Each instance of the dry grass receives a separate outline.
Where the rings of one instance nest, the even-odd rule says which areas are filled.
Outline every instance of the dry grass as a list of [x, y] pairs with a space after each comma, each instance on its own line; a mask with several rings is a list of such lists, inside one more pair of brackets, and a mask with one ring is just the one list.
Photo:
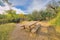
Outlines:
[[[37, 34], [32, 33], [28, 32], [27, 32], [24, 30], [20, 30], [20, 27], [16, 27], [12, 33], [11, 36], [10, 40], [50, 40], [48, 39], [53, 40], [60, 40], [60, 34], [58, 33], [55, 33], [53, 30], [53, 34], [49, 33], [51, 34], [45, 32], [48, 30], [44, 28], [42, 28], [40, 32], [40, 28], [37, 33]], [[47, 27], [49, 26], [49, 23], [47, 22], [38, 22], [38, 24], [42, 24], [40, 25]], [[24, 24], [28, 25], [29, 21], [26, 21], [22, 22], [22, 24]], [[60, 32], [58, 30], [58, 26], [55, 30], [57, 30], [57, 32]], [[34, 22], [34, 21], [33, 20], [33, 22]], [[56, 34], [56, 35], [55, 36], [55, 34]]]
[[16, 24], [12, 23], [8, 23], [10, 24], [4, 24], [0, 25], [0, 40], [8, 40], [9, 36], [9, 33], [13, 30], [15, 26], [14, 25]]
[[[56, 33], [56, 35], [55, 34], [50, 34], [50, 35], [48, 35], [48, 33], [45, 32], [48, 30], [46, 28], [42, 28], [40, 33], [40, 29], [38, 31], [37, 34], [33, 34], [29, 32], [26, 32], [24, 29], [23, 30], [20, 30], [20, 27], [19, 26], [15, 27], [15, 24], [14, 23], [4, 24], [4, 25], [0, 25], [0, 40], [48, 40], [48, 37], [50, 40], [60, 40], [60, 27], [55, 27], [55, 29], [57, 33]], [[41, 24], [42, 26], [47, 27], [50, 25], [48, 22], [38, 22], [38, 24]], [[29, 22], [31, 22], [31, 21], [23, 21], [22, 23], [19, 24], [24, 24], [24, 25], [28, 25]], [[12, 33], [9, 35], [9, 33]], [[34, 21], [32, 21], [33, 23]], [[49, 36], [52, 35], [52, 36]], [[14, 28], [15, 28], [15, 29]], [[14, 29], [14, 30], [13, 29]], [[13, 30], [13, 31], [12, 31]], [[54, 31], [53, 31], [54, 32]], [[9, 38], [9, 39], [8, 39]]]

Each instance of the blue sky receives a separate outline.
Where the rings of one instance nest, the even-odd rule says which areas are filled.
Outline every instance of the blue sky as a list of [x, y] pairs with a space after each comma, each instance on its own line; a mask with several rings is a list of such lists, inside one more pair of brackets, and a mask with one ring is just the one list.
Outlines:
[[32, 1], [33, 0], [16, 0], [18, 1], [14, 0], [13, 1], [11, 0], [10, 1], [14, 6], [15, 7], [20, 9], [24, 11], [27, 10], [28, 6], [31, 5]]
[[11, 2], [14, 6], [15, 7], [24, 11], [25, 12], [30, 12], [34, 10], [39, 10], [44, 7], [47, 3], [47, 2], [51, 0], [9, 0], [9, 2]]
[[[24, 4], [22, 1], [21, 5], [15, 5], [16, 8], [19, 8], [23, 10], [27, 10], [27, 7], [31, 4], [32, 0], [27, 0], [27, 2], [26, 0]], [[19, 2], [19, 4], [20, 4], [20, 3]]]
[[[46, 4], [46, 5], [48, 2], [52, 0], [9, 0], [10, 3], [12, 3], [12, 5], [17, 9], [19, 9], [22, 10], [23, 12], [25, 12], [25, 13], [29, 13], [35, 10], [38, 10], [38, 11], [42, 9], [44, 9]], [[52, 1], [53, 1], [53, 0]]]

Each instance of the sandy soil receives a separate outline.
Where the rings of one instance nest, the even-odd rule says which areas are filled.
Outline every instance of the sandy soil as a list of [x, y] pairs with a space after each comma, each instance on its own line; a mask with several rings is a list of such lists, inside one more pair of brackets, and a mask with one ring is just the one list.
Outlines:
[[[51, 30], [53, 33], [49, 33], [47, 29], [48, 24], [49, 25], [47, 22], [37, 22], [39, 23], [43, 26], [46, 27], [46, 28], [39, 28], [36, 34], [35, 33], [31, 33], [26, 31], [23, 29], [21, 29], [21, 27], [19, 25], [22, 25], [20, 24], [19, 23], [18, 26], [16, 24], [16, 27], [12, 32], [10, 36], [9, 40], [60, 40], [60, 33], [56, 33], [56, 32], [55, 28], [53, 31]], [[28, 21], [27, 24], [28, 26]], [[51, 29], [53, 29], [52, 27]], [[34, 22], [34, 21], [33, 20], [33, 22]], [[26, 24], [26, 23], [25, 22], [25, 24]]]

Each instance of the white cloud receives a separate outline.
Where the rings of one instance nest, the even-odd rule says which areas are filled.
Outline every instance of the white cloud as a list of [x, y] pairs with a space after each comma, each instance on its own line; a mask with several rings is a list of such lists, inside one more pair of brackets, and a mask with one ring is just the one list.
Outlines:
[[23, 13], [26, 14], [20, 9], [18, 9], [14, 7], [12, 7], [13, 10], [16, 10], [17, 15], [18, 14]]
[[[10, 10], [9, 7], [5, 6], [0, 6], [0, 14], [6, 13], [5, 12], [5, 10]], [[14, 7], [11, 8], [16, 11], [17, 14], [24, 13], [21, 9], [18, 9]]]
[[27, 9], [28, 12], [32, 12], [34, 10], [38, 10], [38, 11], [42, 9], [43, 8], [45, 8], [45, 4], [47, 4], [49, 0], [33, 0], [33, 1], [29, 7]]
[[11, 2], [14, 6], [18, 6], [21, 5], [19, 6], [25, 5], [28, 0], [9, 0], [9, 2]]
[[7, 7], [0, 6], [0, 14], [4, 13], [5, 10], [9, 10], [9, 8]]
[[[2, 14], [5, 13], [5, 10], [10, 10], [10, 8], [16, 11], [17, 14], [23, 13], [24, 14], [24, 11], [22, 11], [21, 9], [18, 9], [16, 7], [13, 7], [11, 5], [8, 5], [6, 2], [4, 3], [5, 6], [0, 6], [0, 14]], [[14, 0], [11, 0], [11, 1], [14, 1]], [[17, 3], [19, 0], [17, 0]], [[15, 1], [16, 1], [16, 0]], [[14, 3], [14, 2], [13, 2]]]

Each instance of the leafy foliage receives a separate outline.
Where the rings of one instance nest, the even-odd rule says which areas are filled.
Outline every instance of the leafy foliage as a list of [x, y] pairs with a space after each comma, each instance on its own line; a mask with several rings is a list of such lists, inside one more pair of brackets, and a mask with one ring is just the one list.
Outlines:
[[58, 13], [57, 11], [57, 16], [53, 19], [50, 20], [51, 25], [58, 26], [60, 26], [60, 7], [57, 9]]
[[46, 20], [44, 21], [49, 20], [55, 17], [56, 15], [56, 14], [49, 12], [51, 11], [46, 10], [42, 11], [44, 10], [40, 11], [34, 11], [30, 14], [28, 14], [28, 19], [31, 20], [39, 21], [43, 21]]

